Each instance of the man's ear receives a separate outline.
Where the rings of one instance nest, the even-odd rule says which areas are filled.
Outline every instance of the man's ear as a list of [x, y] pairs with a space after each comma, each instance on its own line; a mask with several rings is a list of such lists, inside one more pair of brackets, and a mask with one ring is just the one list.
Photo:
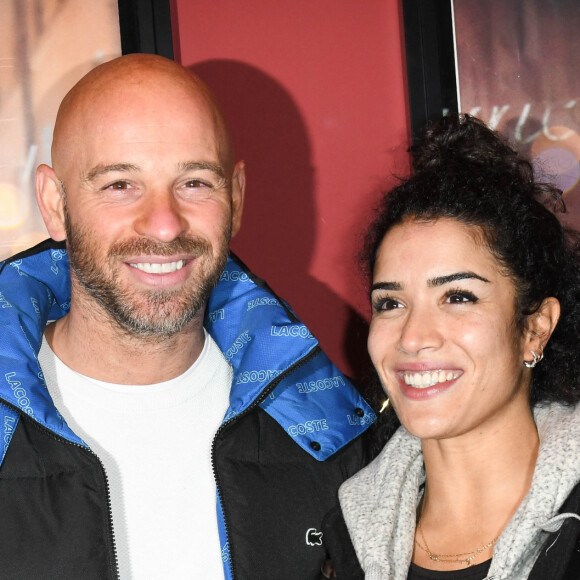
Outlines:
[[245, 173], [245, 165], [243, 161], [236, 163], [232, 179], [232, 236], [236, 235], [240, 229], [241, 225], [245, 191], [246, 182]]
[[560, 314], [560, 302], [554, 297], [548, 297], [543, 300], [537, 311], [527, 317], [526, 330], [526, 342], [524, 355], [524, 359], [529, 361], [534, 357], [530, 355], [531, 350], [535, 352], [537, 356], [541, 355], [553, 332], [558, 322]]
[[57, 241], [61, 241], [66, 239], [66, 232], [64, 214], [64, 193], [60, 181], [51, 167], [43, 164], [37, 168], [36, 175], [35, 191], [37, 202], [45, 224], [51, 238]]

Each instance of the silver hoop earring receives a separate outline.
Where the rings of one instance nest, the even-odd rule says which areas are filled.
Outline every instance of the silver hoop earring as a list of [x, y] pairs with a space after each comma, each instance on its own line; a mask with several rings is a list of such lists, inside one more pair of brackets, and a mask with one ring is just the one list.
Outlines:
[[544, 356], [542, 351], [539, 355], [537, 355], [534, 350], [530, 351], [533, 357], [533, 361], [523, 361], [525, 366], [532, 369], [533, 368], [540, 362], [541, 362]]

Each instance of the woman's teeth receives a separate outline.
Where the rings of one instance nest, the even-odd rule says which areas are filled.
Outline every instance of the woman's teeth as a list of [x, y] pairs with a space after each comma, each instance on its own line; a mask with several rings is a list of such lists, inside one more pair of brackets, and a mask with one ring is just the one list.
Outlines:
[[459, 371], [442, 370], [436, 370], [434, 371], [410, 372], [405, 372], [403, 375], [404, 382], [411, 387], [420, 389], [429, 387], [455, 379], [459, 377], [460, 373]]
[[178, 260], [180, 261], [165, 263], [135, 263], [129, 264], [133, 267], [141, 270], [147, 273], [152, 274], [170, 273], [181, 269], [185, 264], [185, 260]]

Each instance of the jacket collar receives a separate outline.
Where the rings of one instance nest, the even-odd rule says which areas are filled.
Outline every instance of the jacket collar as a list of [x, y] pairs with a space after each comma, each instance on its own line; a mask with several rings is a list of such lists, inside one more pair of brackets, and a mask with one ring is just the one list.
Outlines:
[[[279, 299], [263, 281], [253, 275], [233, 254], [229, 259], [219, 282], [210, 298], [204, 324], [234, 369], [234, 376], [226, 422], [258, 403], [286, 429], [306, 451], [321, 461], [365, 430], [375, 419], [374, 413], [350, 383], [321, 352], [317, 341], [283, 300]], [[0, 267], [0, 367], [0, 398], [58, 435], [74, 443], [84, 445], [83, 441], [70, 429], [56, 409], [48, 393], [37, 357], [47, 321], [63, 317], [70, 310], [70, 275], [67, 255], [63, 244], [48, 240], [2, 263]], [[292, 393], [287, 392], [289, 375], [301, 365], [307, 367], [309, 377], [329, 390], [312, 405], [296, 395], [312, 395], [318, 388], [302, 394], [294, 379]], [[318, 408], [326, 400], [323, 410], [311, 417], [304, 417], [304, 408]], [[312, 448], [312, 432], [319, 434], [321, 450]], [[329, 433], [328, 422], [341, 428]], [[333, 384], [344, 389], [332, 391]], [[348, 391], [348, 397], [337, 396]]]

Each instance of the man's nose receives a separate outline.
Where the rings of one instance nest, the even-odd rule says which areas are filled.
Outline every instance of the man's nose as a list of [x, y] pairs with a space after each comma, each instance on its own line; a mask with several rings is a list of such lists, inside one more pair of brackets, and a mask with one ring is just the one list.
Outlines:
[[134, 230], [140, 235], [148, 237], [164, 242], [169, 242], [177, 238], [187, 230], [188, 224], [179, 205], [179, 203], [171, 191], [156, 191], [146, 196], [134, 222]]

